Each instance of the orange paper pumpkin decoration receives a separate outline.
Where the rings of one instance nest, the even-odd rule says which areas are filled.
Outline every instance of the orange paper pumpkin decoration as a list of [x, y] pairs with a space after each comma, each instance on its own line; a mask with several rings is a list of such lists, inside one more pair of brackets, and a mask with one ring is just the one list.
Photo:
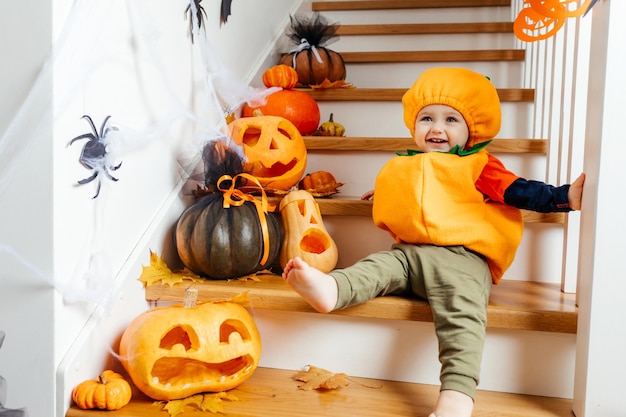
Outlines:
[[280, 87], [286, 89], [294, 88], [298, 82], [298, 75], [295, 69], [286, 65], [276, 65], [267, 69], [262, 76], [262, 81], [266, 87]]
[[249, 378], [257, 367], [261, 353], [261, 339], [257, 328], [251, 316], [243, 306], [234, 302], [207, 302], [189, 307], [179, 305], [150, 309], [133, 320], [123, 334], [120, 343], [121, 362], [139, 390], [154, 400], [174, 400], [205, 392], [221, 392], [234, 388]]
[[266, 97], [266, 103], [263, 105], [254, 105], [244, 104], [242, 111], [242, 117], [252, 117], [257, 109], [261, 111], [263, 115], [284, 117], [293, 123], [302, 135], [308, 135], [313, 133], [318, 128], [321, 116], [319, 107], [316, 101], [308, 94], [302, 91], [294, 90], [281, 90], [271, 94]]
[[307, 160], [307, 150], [302, 136], [293, 123], [283, 117], [273, 116], [258, 116], [254, 117], [243, 117], [229, 123], [229, 135], [235, 144], [242, 146], [246, 159], [244, 171], [254, 176], [264, 188], [272, 190], [287, 190], [298, 183], [305, 171]]
[[289, 260], [298, 256], [310, 265], [326, 273], [334, 269], [338, 259], [338, 250], [335, 243], [328, 233], [323, 223], [319, 207], [311, 194], [303, 190], [289, 192], [282, 200], [279, 207], [285, 231], [285, 235], [281, 249], [280, 260], [281, 266], [284, 268]]
[[526, 7], [521, 10], [514, 22], [514, 32], [517, 38], [523, 41], [530, 42], [546, 39], [554, 35], [563, 26], [565, 19], [582, 15], [587, 9], [592, 0], [585, 0], [583, 4], [579, 6], [580, 0], [525, 0], [524, 3]]

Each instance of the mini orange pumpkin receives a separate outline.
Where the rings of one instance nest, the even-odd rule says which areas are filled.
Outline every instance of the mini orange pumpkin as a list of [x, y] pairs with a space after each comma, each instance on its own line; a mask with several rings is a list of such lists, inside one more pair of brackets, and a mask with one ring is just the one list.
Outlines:
[[116, 410], [121, 408], [128, 404], [132, 396], [132, 391], [129, 383], [125, 380], [123, 376], [110, 370], [105, 370], [99, 375], [98, 380], [88, 380], [84, 381], [75, 387], [72, 392], [72, 399], [80, 409], [96, 409]]
[[257, 367], [261, 353], [261, 339], [256, 325], [248, 311], [240, 304], [228, 301], [216, 302], [206, 302], [186, 308], [183, 304], [147, 310], [131, 322], [123, 334], [120, 343], [120, 354], [122, 363], [138, 389], [151, 398], [158, 400], [170, 400], [183, 398], [203, 392], [221, 392], [234, 388], [249, 378]]
[[304, 190], [310, 193], [315, 197], [322, 197], [334, 194], [338, 192], [338, 188], [342, 186], [343, 184], [336, 181], [335, 177], [330, 172], [324, 171], [317, 171], [312, 173], [305, 175], [299, 183], [299, 189]]
[[338, 260], [338, 250], [334, 241], [328, 233], [323, 223], [319, 207], [311, 194], [303, 190], [289, 192], [282, 200], [279, 207], [285, 231], [285, 235], [281, 249], [280, 260], [281, 265], [284, 269], [289, 260], [298, 256], [310, 265], [315, 267], [325, 273], [329, 272], [335, 267]]
[[286, 89], [294, 88], [298, 82], [298, 75], [295, 69], [287, 65], [279, 64], [269, 68], [262, 74], [262, 81], [266, 87], [280, 87]]
[[305, 92], [296, 90], [279, 90], [267, 96], [265, 104], [261, 105], [251, 105], [247, 103], [242, 107], [242, 117], [252, 117], [257, 109], [261, 111], [263, 115], [270, 116], [279, 116], [287, 119], [293, 123], [302, 135], [309, 135], [316, 131], [319, 125], [321, 117], [319, 106], [315, 100], [310, 95]]
[[247, 160], [244, 166], [244, 171], [256, 177], [262, 186], [271, 190], [287, 190], [298, 183], [305, 171], [307, 160], [307, 150], [303, 139], [297, 128], [287, 119], [277, 116], [256, 116], [254, 117], [243, 117], [229, 123], [229, 135], [235, 144], [242, 146]]

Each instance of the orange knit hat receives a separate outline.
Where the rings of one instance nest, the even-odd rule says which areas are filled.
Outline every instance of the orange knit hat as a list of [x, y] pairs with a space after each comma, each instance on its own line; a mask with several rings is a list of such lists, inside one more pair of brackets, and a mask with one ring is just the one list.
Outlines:
[[499, 132], [501, 124], [501, 111], [499, 98], [496, 89], [487, 77], [471, 70], [460, 68], [433, 68], [423, 72], [413, 85], [404, 95], [402, 99], [404, 110], [404, 121], [413, 137], [417, 115], [423, 107], [433, 104], [441, 104], [451, 106], [462, 114], [469, 130], [469, 137], [466, 148], [491, 139]]

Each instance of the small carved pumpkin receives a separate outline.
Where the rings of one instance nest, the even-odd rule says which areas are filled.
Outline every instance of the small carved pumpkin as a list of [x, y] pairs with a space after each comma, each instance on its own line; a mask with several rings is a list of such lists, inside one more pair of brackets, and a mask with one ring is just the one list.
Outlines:
[[253, 117], [255, 110], [260, 110], [264, 116], [279, 116], [288, 120], [293, 123], [301, 135], [308, 135], [315, 132], [320, 122], [321, 116], [319, 107], [315, 99], [305, 92], [296, 90], [279, 90], [267, 96], [265, 104], [259, 105], [245, 103], [242, 109], [242, 117]]
[[298, 82], [298, 75], [295, 69], [290, 66], [279, 64], [269, 68], [262, 74], [262, 81], [266, 87], [280, 87], [284, 89], [290, 89], [295, 87]]
[[307, 263], [326, 273], [334, 269], [338, 259], [338, 250], [334, 241], [328, 233], [323, 223], [319, 207], [311, 194], [303, 190], [289, 192], [282, 200], [279, 207], [285, 231], [285, 235], [281, 249], [280, 260], [281, 266], [284, 268], [289, 260], [297, 256], [301, 257]]
[[96, 409], [116, 410], [121, 408], [128, 404], [132, 396], [132, 391], [129, 383], [125, 380], [123, 376], [110, 370], [105, 370], [99, 376], [97, 380], [87, 380], [82, 382], [73, 389], [72, 394], [72, 399], [80, 409]]
[[242, 146], [247, 160], [244, 166], [244, 171], [254, 176], [264, 188], [276, 190], [287, 190], [298, 183], [305, 171], [307, 159], [307, 149], [301, 134], [293, 123], [281, 116], [266, 116], [243, 117], [234, 121], [229, 124], [229, 135], [235, 144]]
[[257, 367], [261, 353], [261, 339], [255, 323], [246, 309], [238, 303], [224, 301], [220, 302], [207, 302], [189, 307], [178, 305], [156, 308], [146, 311], [132, 321], [123, 334], [120, 343], [121, 361], [137, 388], [149, 397], [158, 400], [171, 400], [183, 398], [203, 392], [221, 392], [234, 388], [249, 378]]

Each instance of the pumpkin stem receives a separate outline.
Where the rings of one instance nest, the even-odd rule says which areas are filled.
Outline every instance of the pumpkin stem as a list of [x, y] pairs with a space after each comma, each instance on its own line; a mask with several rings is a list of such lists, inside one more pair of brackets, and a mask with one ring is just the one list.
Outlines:
[[198, 294], [198, 290], [195, 288], [189, 288], [187, 289], [186, 289], [183, 303], [183, 307], [186, 308], [190, 308], [196, 306], [196, 303]]
[[100, 383], [104, 385], [105, 385], [109, 382], [108, 381], [104, 372], [102, 372], [99, 376], [98, 378]]
[[330, 113], [329, 121], [331, 122], [335, 121], [333, 119], [333, 113]]
[[255, 109], [253, 112], [253, 116], [256, 117], [260, 117], [264, 116], [264, 115], [260, 109]]

